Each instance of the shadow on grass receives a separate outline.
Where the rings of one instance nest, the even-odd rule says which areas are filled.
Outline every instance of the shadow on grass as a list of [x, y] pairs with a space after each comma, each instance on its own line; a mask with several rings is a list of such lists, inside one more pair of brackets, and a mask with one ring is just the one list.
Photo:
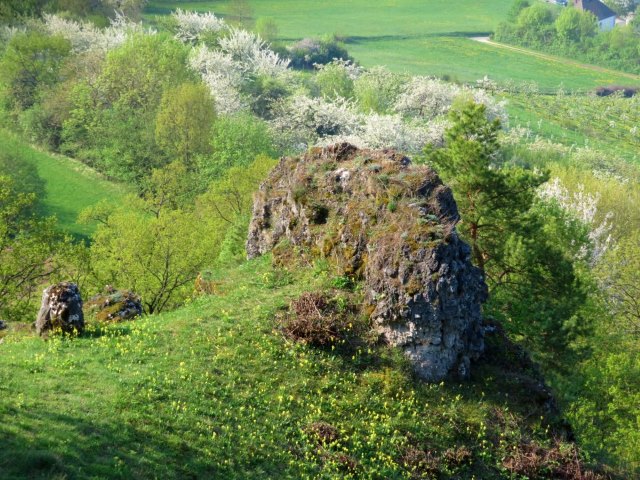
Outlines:
[[47, 412], [29, 412], [15, 409], [4, 416], [4, 421], [0, 423], [0, 477], [6, 480], [31, 478], [35, 479], [128, 478], [218, 478], [218, 466], [205, 464], [197, 452], [184, 441], [168, 441], [163, 435], [151, 434], [133, 426], [128, 422], [124, 424], [112, 424], [102, 420], [98, 421], [80, 418], [65, 413]]
[[[485, 37], [489, 36], [494, 32], [480, 31], [473, 32], [465, 31], [455, 31], [451, 32], [440, 32], [430, 33], [408, 34], [382, 35], [373, 35], [369, 36], [365, 35], [346, 35], [341, 38], [344, 44], [363, 44], [368, 42], [385, 41], [391, 41], [414, 40], [434, 38], [462, 38]], [[277, 40], [285, 42], [296, 42], [303, 39], [300, 37], [282, 37]]]

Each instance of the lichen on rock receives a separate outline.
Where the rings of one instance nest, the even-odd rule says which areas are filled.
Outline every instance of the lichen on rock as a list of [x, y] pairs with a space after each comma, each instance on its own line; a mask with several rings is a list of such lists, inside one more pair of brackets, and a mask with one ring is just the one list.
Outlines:
[[35, 323], [36, 331], [40, 336], [50, 331], [60, 330], [65, 333], [79, 333], [83, 331], [85, 327], [83, 309], [83, 303], [79, 289], [76, 284], [68, 282], [62, 282], [46, 288], [43, 292], [41, 307]]
[[365, 300], [363, 308], [385, 341], [404, 350], [420, 376], [429, 381], [438, 381], [453, 373], [461, 377], [469, 376], [470, 363], [483, 352], [481, 305], [487, 298], [487, 288], [480, 270], [471, 264], [469, 246], [458, 237], [455, 226], [459, 219], [457, 207], [451, 191], [428, 166], [412, 164], [408, 158], [392, 150], [360, 150], [350, 144], [338, 144], [327, 148], [316, 148], [299, 158], [283, 158], [256, 195], [246, 248], [250, 258], [272, 251], [276, 262], [287, 263], [291, 258], [327, 258], [338, 273], [362, 282]]

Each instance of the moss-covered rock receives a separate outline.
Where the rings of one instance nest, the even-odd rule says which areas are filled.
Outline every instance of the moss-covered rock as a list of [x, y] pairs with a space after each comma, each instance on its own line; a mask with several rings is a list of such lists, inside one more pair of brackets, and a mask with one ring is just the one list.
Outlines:
[[272, 250], [276, 263], [285, 264], [301, 259], [327, 258], [338, 275], [348, 276], [363, 284], [365, 295], [363, 310], [369, 314], [375, 327], [388, 343], [401, 347], [411, 359], [419, 375], [430, 381], [438, 381], [453, 372], [463, 377], [468, 376], [470, 362], [482, 353], [481, 303], [486, 299], [487, 289], [480, 271], [470, 263], [470, 247], [458, 238], [455, 227], [459, 217], [455, 201], [450, 190], [429, 166], [413, 166], [408, 158], [394, 151], [359, 150], [350, 144], [339, 144], [324, 149], [316, 148], [299, 158], [283, 158], [262, 186], [255, 200], [247, 244], [248, 257], [254, 257]]
[[136, 318], [143, 313], [143, 308], [140, 297], [132, 292], [124, 290], [117, 290], [107, 286], [104, 292], [93, 297], [86, 303], [86, 308], [89, 314], [97, 320], [101, 322], [119, 322]]

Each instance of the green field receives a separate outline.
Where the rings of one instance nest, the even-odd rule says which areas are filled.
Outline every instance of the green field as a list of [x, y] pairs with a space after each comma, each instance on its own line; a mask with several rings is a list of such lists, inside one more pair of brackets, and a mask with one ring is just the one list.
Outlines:
[[587, 146], [627, 160], [631, 163], [640, 164], [640, 132], [638, 128], [640, 121], [640, 102], [636, 99], [619, 98], [614, 96], [602, 97], [579, 95], [575, 96], [529, 95], [510, 95], [508, 108], [511, 124], [529, 127], [537, 134], [566, 145]]
[[[93, 326], [81, 338], [52, 338], [47, 341], [11, 329], [0, 346], [0, 476], [4, 479], [42, 478], [73, 479], [97, 478], [326, 479], [365, 478], [436, 478], [426, 474], [436, 468], [443, 478], [507, 478], [502, 462], [524, 440], [549, 446], [555, 420], [532, 397], [527, 382], [533, 382], [518, 366], [512, 370], [502, 354], [487, 355], [474, 371], [474, 379], [461, 385], [454, 382], [431, 384], [415, 380], [398, 352], [380, 345], [316, 348], [287, 341], [274, 331], [274, 315], [304, 290], [328, 284], [330, 278], [309, 269], [288, 273], [272, 269], [269, 256], [212, 274], [219, 280], [217, 295], [199, 298], [182, 310], [107, 327]], [[318, 421], [337, 429], [333, 440], [321, 441], [311, 430]], [[436, 458], [431, 466], [417, 461], [426, 449]], [[453, 453], [463, 452], [460, 460]]]
[[428, 74], [440, 76], [448, 75], [451, 79], [466, 82], [472, 82], [487, 75], [491, 79], [503, 84], [507, 82], [524, 83], [535, 82], [539, 87], [547, 89], [589, 89], [601, 85], [635, 83], [622, 75], [609, 74], [529, 56], [483, 44], [464, 37], [454, 37], [445, 35], [419, 39], [409, 38], [401, 40], [368, 40], [348, 46], [351, 53], [365, 66], [384, 65], [395, 71], [408, 71], [413, 74]]
[[[474, 81], [486, 75], [499, 82], [535, 82], [542, 88], [589, 89], [599, 85], [639, 83], [622, 75], [603, 73], [580, 67], [547, 60], [474, 42], [467, 37], [487, 35], [503, 20], [512, 0], [486, 0], [482, 1], [460, 0], [453, 2], [442, 0], [412, 0], [373, 2], [362, 0], [343, 1], [333, 0], [320, 2], [308, 0], [295, 1], [268, 1], [255, 0], [248, 2], [253, 6], [253, 17], [272, 17], [279, 26], [281, 40], [290, 41], [304, 37], [337, 34], [347, 39], [347, 48], [352, 55], [365, 66], [384, 65], [395, 71], [407, 71], [414, 74], [447, 76], [460, 81]], [[199, 1], [151, 0], [146, 10], [146, 18], [153, 22], [153, 15], [168, 14], [176, 8], [200, 11], [212, 11], [224, 17], [229, 11], [229, 1]]]
[[125, 187], [111, 182], [80, 162], [69, 158], [44, 152], [30, 146], [13, 134], [0, 128], [0, 145], [3, 151], [10, 155], [36, 167], [37, 174], [44, 184], [44, 198], [38, 198], [41, 209], [41, 214], [46, 216], [55, 215], [59, 222], [60, 227], [65, 231], [75, 236], [87, 236], [93, 231], [94, 225], [81, 225], [77, 223], [78, 214], [86, 208], [104, 200], [112, 201], [116, 203], [120, 202], [127, 191]]
[[[456, 7], [452, 7], [452, 2], [447, 0], [401, 0], [372, 2], [367, 0], [328, 0], [324, 1], [302, 0], [298, 1], [286, 0], [249, 0], [254, 12], [254, 17], [272, 17], [278, 25], [282, 39], [291, 39], [337, 33], [343, 35], [372, 38], [394, 37], [398, 35], [423, 35], [427, 33], [469, 34], [473, 33], [477, 35], [493, 31], [496, 25], [503, 19], [511, 0], [458, 0]], [[197, 1], [151, 0], [145, 11], [147, 15], [160, 14], [167, 14], [178, 8], [200, 11], [211, 11], [224, 17], [230, 10], [230, 1], [224, 0]]]

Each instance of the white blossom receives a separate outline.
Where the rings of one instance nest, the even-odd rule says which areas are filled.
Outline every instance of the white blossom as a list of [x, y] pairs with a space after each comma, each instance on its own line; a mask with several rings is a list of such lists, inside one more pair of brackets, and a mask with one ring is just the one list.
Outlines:
[[460, 93], [460, 88], [455, 85], [434, 78], [419, 76], [414, 76], [406, 86], [403, 92], [399, 97], [395, 105], [395, 110], [407, 116], [431, 119], [447, 113], [450, 108], [453, 101]]
[[483, 89], [463, 87], [434, 78], [421, 76], [414, 76], [406, 86], [396, 101], [394, 109], [405, 116], [432, 119], [444, 115], [449, 111], [454, 100], [461, 95], [468, 95], [477, 103], [485, 105], [487, 117], [491, 120], [499, 118], [504, 125], [508, 119], [505, 108], [505, 101], [498, 101]]
[[314, 66], [318, 71], [335, 69], [344, 71], [344, 72], [349, 79], [353, 81], [359, 78], [363, 74], [364, 69], [350, 60], [347, 60], [334, 58], [331, 63], [325, 64], [314, 64]]
[[26, 29], [22, 27], [18, 27], [5, 25], [1, 25], [0, 28], [0, 41], [8, 42], [16, 35], [20, 33], [25, 33]]
[[175, 37], [184, 42], [196, 42], [202, 40], [207, 34], [218, 34], [228, 29], [227, 24], [221, 19], [217, 17], [211, 12], [203, 13], [193, 12], [189, 12], [177, 9], [172, 15], [177, 24], [177, 31]]
[[555, 201], [560, 207], [589, 228], [588, 235], [592, 250], [588, 259], [588, 252], [584, 248], [579, 254], [580, 259], [587, 259], [591, 265], [595, 264], [612, 244], [611, 233], [613, 229], [612, 212], [607, 212], [601, 221], [598, 221], [598, 205], [600, 197], [600, 193], [592, 194], [584, 191], [584, 186], [579, 184], [576, 192], [571, 193], [562, 183], [559, 178], [555, 178], [540, 187], [538, 193], [542, 199]]
[[296, 145], [308, 147], [317, 143], [319, 139], [327, 137], [342, 137], [354, 135], [359, 132], [362, 121], [361, 115], [357, 111], [352, 102], [339, 98], [330, 102], [321, 98], [310, 98], [304, 95], [296, 95], [280, 103], [275, 110], [276, 116], [270, 123], [272, 129], [282, 144], [289, 146]]
[[284, 60], [277, 54], [269, 49], [259, 37], [252, 33], [240, 29], [230, 28], [228, 35], [219, 39], [219, 49], [212, 50], [202, 45], [193, 50], [189, 62], [192, 69], [199, 73], [204, 83], [208, 85], [221, 113], [231, 114], [247, 108], [240, 92], [243, 85], [252, 78], [259, 75], [274, 77], [285, 77], [288, 73], [288, 60]]
[[63, 18], [57, 15], [44, 14], [44, 21], [45, 28], [49, 34], [62, 36], [71, 43], [73, 51], [77, 53], [92, 50], [96, 50], [105, 52], [121, 45], [130, 37], [138, 33], [155, 34], [154, 30], [145, 30], [141, 24], [133, 22], [120, 13], [116, 12], [115, 18], [110, 20], [110, 26], [103, 29], [99, 28], [90, 22], [80, 22]]
[[419, 152], [428, 144], [441, 145], [446, 127], [446, 121], [425, 122], [421, 120], [408, 121], [398, 114], [388, 115], [374, 113], [366, 114], [361, 113], [354, 102], [341, 98], [331, 101], [320, 98], [313, 98], [303, 95], [296, 95], [282, 103], [275, 110], [277, 117], [270, 122], [272, 129], [283, 146], [297, 146], [302, 149], [313, 145], [324, 146], [340, 142], [348, 142], [360, 148], [370, 148], [375, 149], [390, 148], [409, 153]]
[[408, 153], [418, 153], [428, 144], [441, 145], [446, 126], [444, 122], [407, 122], [399, 115], [382, 115], [374, 113], [364, 116], [362, 124], [358, 126], [352, 134], [346, 136], [342, 135], [326, 137], [318, 142], [319, 145], [328, 145], [334, 143], [346, 141], [360, 148], [380, 149], [389, 148]]
[[244, 81], [244, 72], [238, 64], [231, 56], [222, 52], [209, 50], [206, 46], [202, 45], [192, 51], [189, 61], [190, 67], [200, 75], [203, 81], [209, 88], [216, 101], [216, 105], [219, 112], [225, 114], [230, 114], [235, 113], [244, 109], [246, 105], [242, 100], [239, 89]]
[[229, 35], [222, 38], [219, 41], [220, 50], [228, 55], [242, 67], [244, 71], [250, 73], [267, 75], [275, 77], [285, 73], [289, 64], [289, 60], [281, 58], [278, 54], [269, 49], [265, 43], [256, 35], [252, 33], [241, 29], [231, 28]]

